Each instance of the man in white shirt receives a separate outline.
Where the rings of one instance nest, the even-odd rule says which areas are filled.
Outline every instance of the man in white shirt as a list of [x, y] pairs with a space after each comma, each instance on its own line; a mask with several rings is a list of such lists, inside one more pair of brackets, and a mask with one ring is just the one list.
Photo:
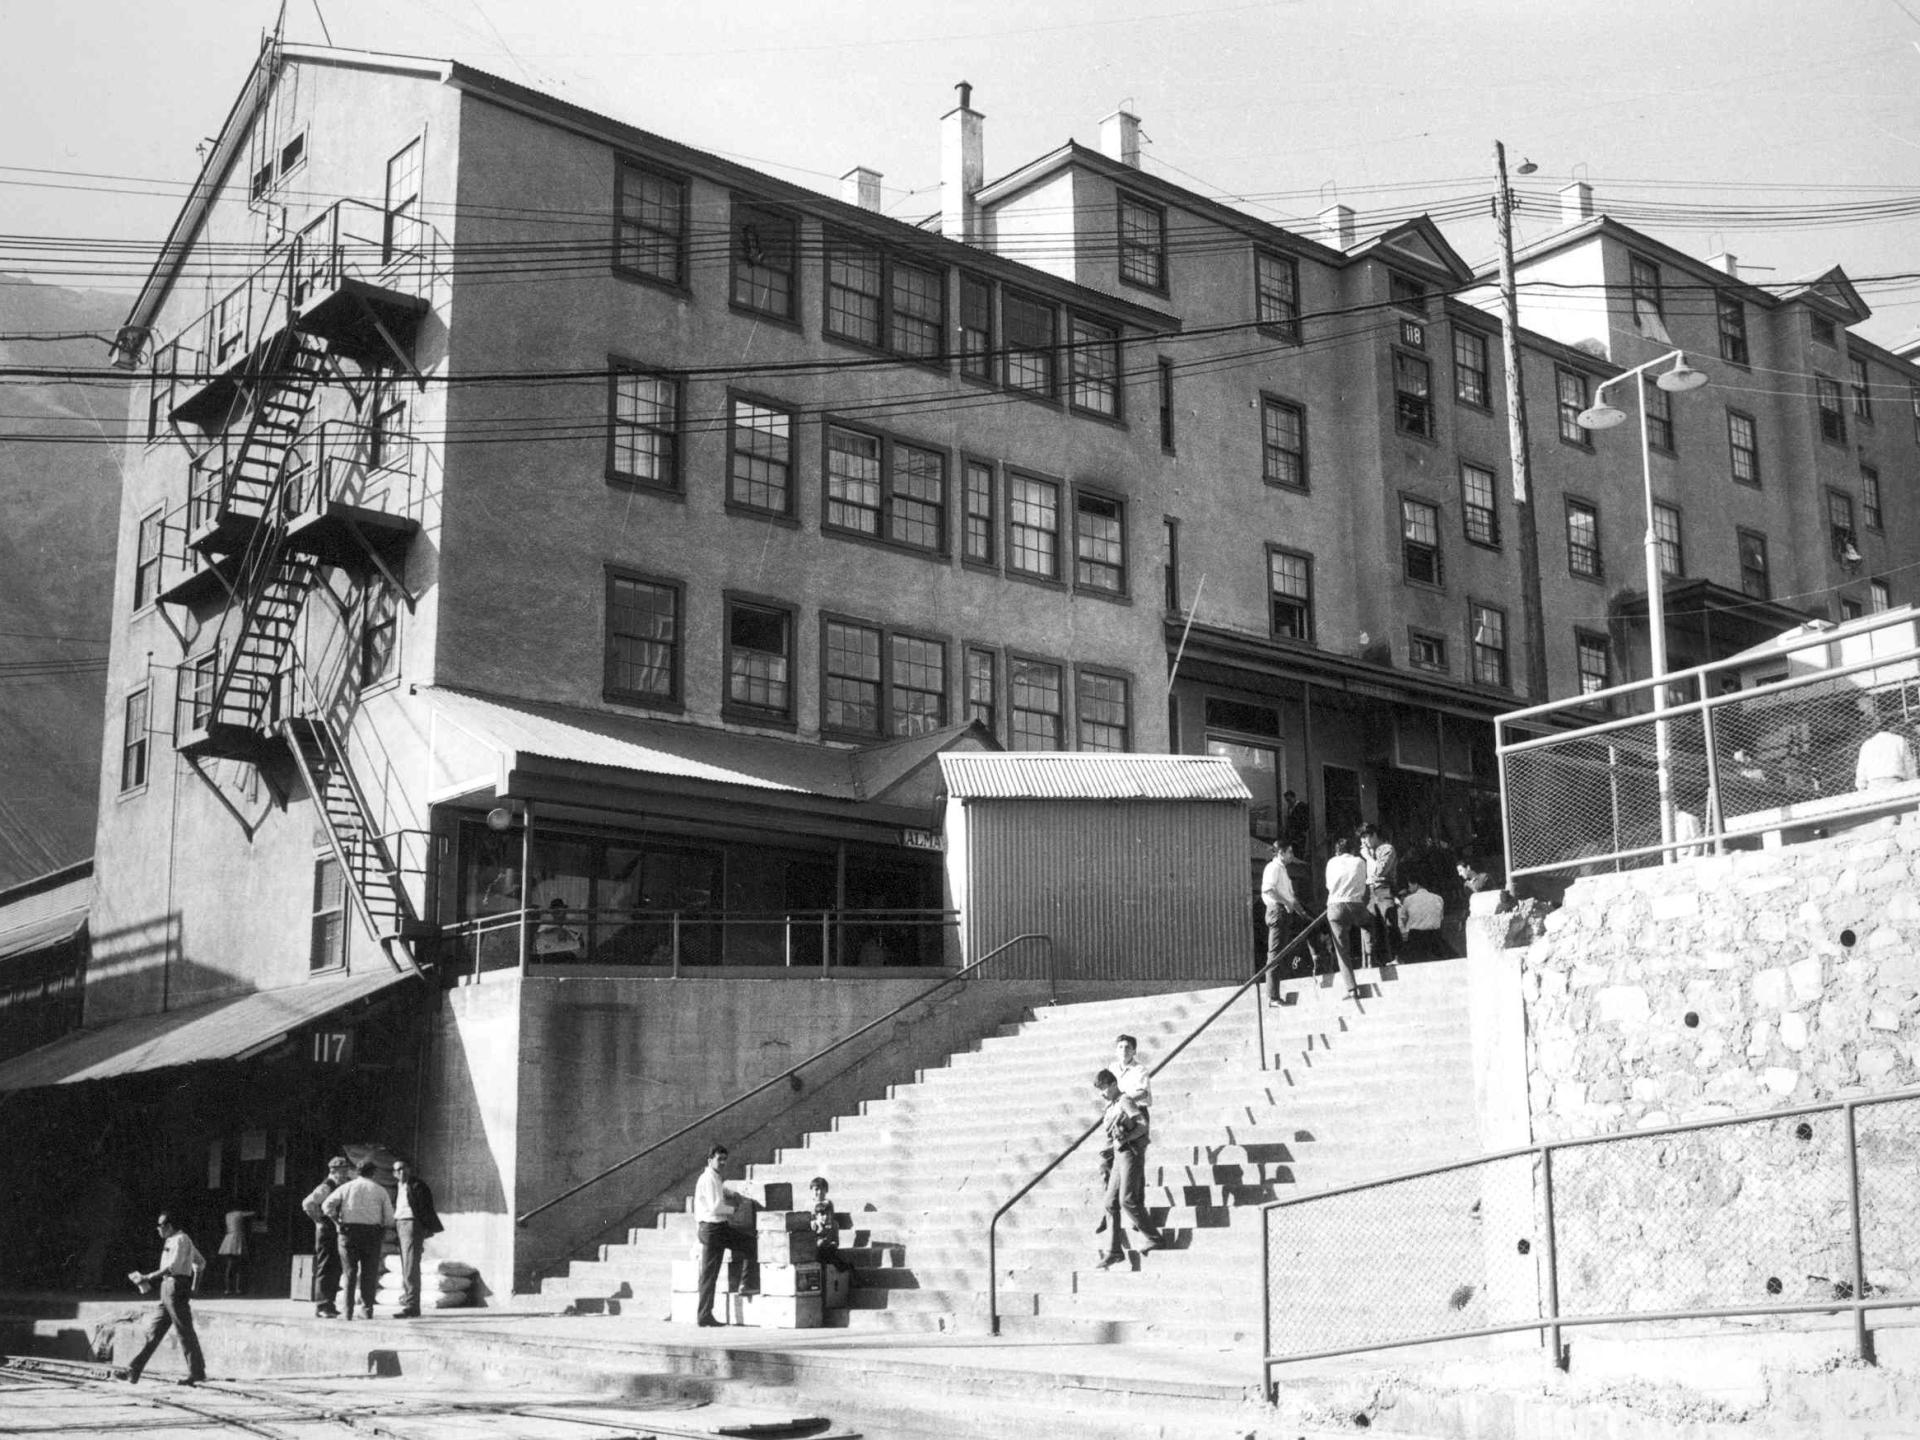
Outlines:
[[696, 1184], [694, 1206], [701, 1257], [696, 1325], [710, 1328], [722, 1324], [712, 1314], [721, 1256], [729, 1255], [729, 1291], [754, 1292], [758, 1287], [757, 1234], [750, 1221], [745, 1227], [738, 1222], [737, 1209], [750, 1198], [722, 1177], [729, 1153], [722, 1144], [711, 1148], [706, 1165]]
[[1870, 736], [1861, 746], [1858, 754], [1855, 779], [1856, 791], [1888, 788], [1912, 781], [1916, 778], [1916, 764], [1913, 750], [1905, 736], [1892, 729], [1883, 729]]
[[195, 1330], [189, 1297], [207, 1263], [189, 1236], [175, 1225], [170, 1215], [161, 1212], [155, 1223], [164, 1243], [158, 1268], [151, 1272], [134, 1272], [128, 1277], [144, 1290], [147, 1285], [159, 1283], [159, 1309], [150, 1322], [146, 1342], [127, 1368], [128, 1382], [138, 1384], [143, 1370], [169, 1330], [178, 1328], [181, 1347], [189, 1366], [185, 1384], [194, 1385], [206, 1380], [205, 1360]]
[[1440, 896], [1426, 888], [1418, 879], [1410, 880], [1400, 903], [1400, 917], [1403, 928], [1402, 957], [1413, 961], [1447, 958], [1447, 948], [1442, 937], [1444, 903]]
[[1123, 1033], [1116, 1037], [1113, 1069], [1120, 1092], [1131, 1100], [1145, 1113], [1152, 1105], [1149, 1071], [1136, 1059], [1137, 1041], [1132, 1035]]
[[[1278, 1004], [1281, 978], [1278, 962], [1287, 945], [1293, 941], [1308, 918], [1307, 912], [1299, 899], [1290, 868], [1295, 858], [1294, 842], [1284, 834], [1274, 845], [1272, 857], [1263, 870], [1260, 893], [1264, 904], [1268, 938], [1266, 965], [1268, 974], [1268, 998], [1270, 1004]], [[1299, 969], [1299, 959], [1296, 955], [1292, 968]]]
[[365, 1318], [371, 1320], [381, 1272], [385, 1230], [395, 1222], [393, 1203], [385, 1187], [372, 1178], [377, 1167], [369, 1160], [360, 1165], [357, 1177], [335, 1190], [322, 1201], [322, 1212], [334, 1221], [338, 1230], [343, 1279], [341, 1295], [345, 1303], [343, 1319], [355, 1319], [355, 1294], [358, 1289]]
[[1328, 862], [1325, 871], [1328, 922], [1332, 937], [1336, 963], [1349, 998], [1359, 998], [1353, 970], [1354, 951], [1357, 941], [1354, 931], [1367, 923], [1367, 865], [1356, 853], [1354, 840], [1343, 837], [1334, 842], [1335, 852]]
[[1105, 1106], [1102, 1124], [1101, 1177], [1105, 1185], [1104, 1218], [1099, 1228], [1107, 1233], [1107, 1248], [1097, 1266], [1104, 1270], [1124, 1261], [1123, 1213], [1144, 1238], [1143, 1251], [1162, 1249], [1166, 1241], [1150, 1220], [1144, 1206], [1145, 1159], [1150, 1129], [1148, 1115], [1120, 1089], [1116, 1075], [1104, 1068], [1094, 1076], [1093, 1087]]

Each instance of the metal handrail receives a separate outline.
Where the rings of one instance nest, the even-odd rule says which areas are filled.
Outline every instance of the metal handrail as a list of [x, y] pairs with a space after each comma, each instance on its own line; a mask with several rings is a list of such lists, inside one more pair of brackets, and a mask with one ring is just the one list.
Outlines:
[[950, 985], [968, 977], [973, 972], [1019, 943], [1037, 940], [1045, 946], [1050, 1004], [1058, 997], [1051, 937], [1043, 932], [1025, 932], [1008, 939], [983, 956], [761, 1084], [711, 1110], [686, 1125], [515, 1218], [517, 1226], [524, 1226], [534, 1217], [593, 1186], [678, 1139], [706, 1125], [749, 1100], [778, 1085], [793, 1083], [802, 1069], [836, 1051]]
[[[1323, 911], [1310, 920], [1282, 950], [1233, 991], [1214, 1011], [1195, 1027], [1148, 1072], [1150, 1079], [1156, 1076], [1248, 990], [1265, 982], [1281, 962], [1297, 954], [1318, 930], [1328, 925], [1328, 913]], [[1033, 1176], [1001, 1206], [990, 1219], [987, 1240], [989, 1331], [994, 1336], [1000, 1335], [1000, 1320], [997, 1304], [997, 1224], [1012, 1208], [1070, 1157], [1089, 1138], [1101, 1128], [1102, 1120], [1096, 1120], [1038, 1173]], [[1262, 1069], [1266, 1063], [1263, 1018], [1259, 1030]]]

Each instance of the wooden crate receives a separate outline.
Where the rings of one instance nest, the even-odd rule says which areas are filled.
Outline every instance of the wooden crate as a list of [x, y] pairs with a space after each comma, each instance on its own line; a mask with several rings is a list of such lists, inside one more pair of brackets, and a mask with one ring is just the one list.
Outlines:
[[701, 1261], [697, 1258], [690, 1259], [677, 1259], [671, 1262], [671, 1277], [670, 1288], [673, 1293], [697, 1294]]
[[769, 1296], [791, 1296], [820, 1295], [823, 1286], [822, 1266], [816, 1263], [797, 1265], [772, 1265], [763, 1263], [760, 1268], [760, 1293]]
[[823, 1265], [823, 1280], [822, 1293], [824, 1307], [829, 1310], [847, 1309], [850, 1305], [851, 1271], [838, 1265]]
[[313, 1287], [313, 1257], [309, 1254], [291, 1256], [289, 1298], [314, 1304]]
[[771, 1231], [810, 1232], [812, 1215], [811, 1210], [786, 1210], [762, 1209], [756, 1217], [756, 1228], [762, 1232]]
[[821, 1294], [816, 1291], [810, 1294], [785, 1296], [764, 1294], [746, 1297], [745, 1320], [747, 1324], [764, 1328], [798, 1329], [803, 1328], [820, 1328], [825, 1321]]
[[815, 1263], [818, 1259], [818, 1242], [815, 1236], [807, 1232], [762, 1229], [757, 1235], [759, 1261], [763, 1265], [799, 1265]]

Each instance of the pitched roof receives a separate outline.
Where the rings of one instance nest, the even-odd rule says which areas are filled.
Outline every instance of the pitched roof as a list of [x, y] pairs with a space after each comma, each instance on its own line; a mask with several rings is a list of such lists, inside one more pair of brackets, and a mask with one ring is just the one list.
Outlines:
[[1011, 752], [1001, 753], [941, 754], [940, 763], [950, 796], [957, 799], [1028, 799], [1250, 802], [1252, 795], [1228, 759], [1201, 755]]

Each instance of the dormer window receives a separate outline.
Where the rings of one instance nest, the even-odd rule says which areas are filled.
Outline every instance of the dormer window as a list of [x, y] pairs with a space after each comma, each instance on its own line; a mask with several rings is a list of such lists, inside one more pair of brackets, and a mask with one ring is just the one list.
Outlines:
[[1389, 281], [1390, 300], [1393, 304], [1423, 317], [1427, 313], [1429, 289], [1425, 282], [1397, 272], [1390, 272]]

